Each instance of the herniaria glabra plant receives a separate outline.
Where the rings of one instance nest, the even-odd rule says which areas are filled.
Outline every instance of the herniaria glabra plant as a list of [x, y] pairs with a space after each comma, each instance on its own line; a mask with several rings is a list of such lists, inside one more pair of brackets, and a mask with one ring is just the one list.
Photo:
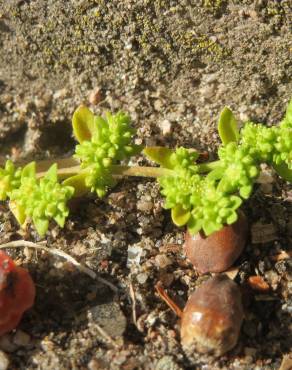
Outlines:
[[[279, 125], [270, 127], [247, 121], [239, 132], [235, 117], [229, 108], [225, 107], [220, 115], [218, 129], [222, 143], [218, 151], [218, 160], [207, 163], [196, 163], [200, 155], [196, 149], [156, 147], [143, 147], [132, 142], [135, 131], [131, 126], [130, 117], [121, 111], [115, 114], [106, 113], [104, 117], [96, 116], [85, 106], [80, 106], [74, 113], [72, 121], [74, 135], [78, 143], [73, 157], [62, 160], [37, 162], [30, 162], [22, 168], [7, 160], [0, 172], [0, 200], [9, 202], [9, 207], [22, 227], [31, 221], [41, 237], [45, 236], [51, 220], [55, 221], [60, 227], [64, 227], [65, 221], [69, 214], [68, 202], [73, 196], [80, 197], [89, 192], [96, 193], [98, 197], [104, 197], [108, 190], [114, 186], [119, 176], [147, 176], [157, 178], [161, 188], [161, 192], [165, 199], [165, 208], [170, 209], [173, 222], [179, 226], [186, 225], [191, 235], [200, 232], [207, 236], [227, 225], [235, 223], [238, 217], [238, 209], [243, 201], [250, 197], [262, 163], [270, 165], [285, 180], [291, 182], [292, 178], [292, 99], [289, 104], [284, 118]], [[151, 160], [161, 167], [126, 166], [130, 158], [142, 152]]]

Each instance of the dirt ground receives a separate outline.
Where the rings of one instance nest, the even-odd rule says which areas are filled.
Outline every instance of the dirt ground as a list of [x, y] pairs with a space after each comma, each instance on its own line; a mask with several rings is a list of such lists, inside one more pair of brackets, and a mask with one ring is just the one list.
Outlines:
[[[19, 159], [66, 157], [72, 154], [75, 145], [71, 132], [70, 119], [77, 106], [83, 102], [96, 112], [122, 109], [130, 113], [137, 132], [137, 143], [148, 145], [184, 146], [208, 150], [214, 159], [219, 142], [215, 124], [221, 109], [228, 104], [240, 122], [251, 120], [271, 125], [279, 123], [292, 92], [291, 27], [292, 3], [288, 0], [201, 0], [123, 0], [0, 0], [0, 154]], [[245, 206], [251, 228], [251, 236], [245, 251], [235, 265], [240, 269], [235, 280], [243, 288], [246, 314], [238, 345], [233, 351], [218, 359], [186, 355], [180, 346], [179, 323], [173, 312], [156, 295], [154, 287], [158, 280], [162, 281], [169, 294], [183, 306], [189, 294], [207, 277], [198, 276], [182, 253], [183, 231], [172, 225], [168, 211], [164, 211], [158, 185], [152, 180], [124, 179], [102, 200], [92, 198], [84, 199], [76, 205], [63, 230], [53, 224], [46, 238], [48, 246], [62, 249], [97, 272], [99, 276], [115, 285], [116, 290], [79, 272], [59, 258], [26, 249], [11, 251], [11, 255], [29, 269], [37, 285], [36, 305], [27, 313], [16, 331], [0, 339], [0, 349], [5, 352], [10, 362], [10, 369], [123, 369], [171, 370], [188, 369], [278, 369], [284, 355], [290, 352], [292, 347], [291, 318], [292, 309], [291, 260], [274, 256], [292, 249], [292, 191], [287, 184], [267, 172], [266, 180], [256, 186], [254, 194]], [[21, 232], [4, 202], [0, 209], [0, 243], [22, 238], [37, 242], [37, 236], [33, 229]], [[261, 275], [271, 287], [265, 294], [250, 290], [247, 281], [251, 275]], [[99, 332], [98, 325], [111, 337], [112, 342]], [[137, 164], [150, 164], [142, 157], [137, 157]]]

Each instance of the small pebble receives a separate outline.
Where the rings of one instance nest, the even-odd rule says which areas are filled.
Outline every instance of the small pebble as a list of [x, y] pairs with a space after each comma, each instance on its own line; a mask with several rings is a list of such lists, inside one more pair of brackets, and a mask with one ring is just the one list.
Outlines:
[[2, 351], [0, 351], [0, 370], [4, 370], [8, 369], [9, 364], [9, 360], [7, 355]]
[[17, 349], [17, 345], [16, 344], [12, 342], [12, 338], [11, 334], [6, 334], [0, 337], [0, 349], [6, 352], [13, 352]]
[[143, 250], [141, 247], [133, 245], [134, 246], [130, 246], [129, 245], [128, 250], [127, 267], [131, 267], [133, 265], [139, 265]]
[[181, 368], [174, 360], [172, 356], [164, 356], [156, 363], [155, 370], [180, 370]]
[[157, 99], [156, 101], [155, 99], [154, 106], [155, 110], [157, 111], [161, 111], [163, 106], [163, 101], [159, 99]]
[[200, 87], [200, 92], [201, 96], [202, 96], [207, 99], [211, 98], [213, 96], [214, 92], [214, 87], [209, 85], [208, 85], [206, 86], [205, 86], [201, 88]]
[[63, 88], [65, 89], [61, 89], [56, 91], [55, 92], [53, 95], [53, 99], [58, 99], [63, 98], [61, 99], [65, 98], [68, 92], [67, 89]]
[[106, 364], [100, 359], [96, 359], [95, 358], [91, 359], [87, 366], [88, 366], [88, 370], [101, 370], [106, 368]]
[[271, 286], [273, 290], [276, 290], [278, 286], [280, 278], [278, 274], [273, 270], [269, 270], [265, 272], [265, 276]]
[[264, 168], [260, 173], [260, 174], [256, 180], [257, 183], [264, 184], [271, 184], [275, 182], [275, 179], [272, 172], [269, 170]]
[[90, 104], [95, 105], [97, 105], [102, 99], [101, 89], [98, 87], [94, 89], [90, 92], [88, 99]]
[[14, 336], [13, 341], [16, 345], [25, 347], [26, 346], [30, 344], [30, 336], [26, 333], [21, 330], [17, 330]]
[[147, 281], [148, 277], [149, 277], [148, 274], [144, 273], [141, 273], [137, 275], [136, 278], [138, 282], [138, 283], [142, 285], [143, 284]]
[[165, 136], [170, 134], [172, 130], [172, 125], [170, 121], [166, 119], [166, 120], [161, 121], [159, 124], [160, 129], [163, 135]]
[[143, 212], [148, 212], [152, 210], [153, 208], [153, 203], [150, 201], [142, 201], [142, 200], [137, 202], [137, 209]]
[[172, 260], [170, 258], [163, 254], [159, 254], [155, 257], [155, 261], [159, 268], [163, 269], [172, 264]]
[[110, 302], [105, 304], [99, 304], [90, 308], [88, 312], [89, 319], [94, 323], [96, 323], [103, 328], [108, 335], [112, 337], [121, 337], [125, 331], [127, 322], [126, 318], [123, 313], [118, 304], [113, 302]]

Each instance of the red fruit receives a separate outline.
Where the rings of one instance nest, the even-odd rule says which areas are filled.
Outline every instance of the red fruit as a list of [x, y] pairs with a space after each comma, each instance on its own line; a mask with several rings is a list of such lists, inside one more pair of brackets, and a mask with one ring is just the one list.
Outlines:
[[218, 272], [226, 271], [232, 265], [242, 252], [246, 243], [248, 232], [248, 225], [247, 220], [243, 212], [239, 212], [239, 218], [234, 224], [223, 227], [220, 231], [215, 232], [207, 237], [200, 235], [200, 232], [192, 237], [187, 231], [185, 238], [184, 250], [188, 258], [197, 270], [199, 273]]
[[183, 347], [187, 353], [195, 351], [212, 354], [216, 356], [220, 356], [231, 349], [236, 345], [244, 315], [242, 303], [241, 291], [237, 285], [225, 275], [217, 275], [204, 282], [190, 297], [182, 313], [181, 330], [181, 339]]
[[7, 255], [4, 252], [0, 251], [0, 336], [14, 329], [19, 323], [22, 317], [23, 313], [33, 305], [35, 296], [35, 286], [27, 270], [21, 267], [16, 266], [13, 260]]
[[240, 288], [230, 279], [225, 275], [217, 275], [204, 282], [195, 292], [191, 294], [185, 306], [183, 312], [177, 305], [167, 294], [159, 281], [155, 287], [160, 296], [168, 305], [181, 319], [181, 342], [184, 350], [188, 357], [192, 358], [194, 352], [199, 352], [219, 356], [230, 350], [236, 345], [244, 315], [242, 301], [242, 296]]

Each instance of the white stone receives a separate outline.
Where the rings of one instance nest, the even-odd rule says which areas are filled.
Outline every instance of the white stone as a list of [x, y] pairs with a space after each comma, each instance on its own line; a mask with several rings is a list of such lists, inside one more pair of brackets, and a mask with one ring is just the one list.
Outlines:
[[9, 364], [9, 360], [6, 354], [4, 353], [6, 352], [0, 351], [0, 370], [4, 370], [8, 369]]

